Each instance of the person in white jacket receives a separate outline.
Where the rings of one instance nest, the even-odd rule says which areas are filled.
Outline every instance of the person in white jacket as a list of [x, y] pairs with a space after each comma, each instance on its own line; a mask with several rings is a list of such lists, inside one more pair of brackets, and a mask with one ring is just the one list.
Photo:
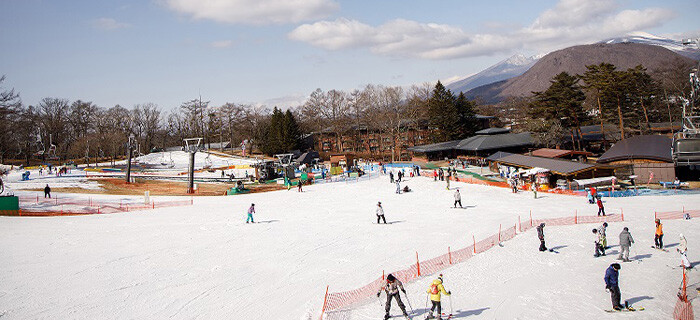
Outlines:
[[377, 222], [378, 225], [380, 222], [380, 220], [383, 220], [384, 224], [387, 224], [384, 214], [384, 212], [381, 202], [378, 202], [376, 210]]
[[454, 193], [454, 197], [455, 201], [453, 207], [457, 208], [456, 207], [458, 203], [461, 209], [462, 208], [463, 208], [461, 201], [461, 195], [458, 188], [457, 190], [456, 188], [456, 192]]
[[688, 259], [687, 254], [687, 241], [684, 235], [680, 233], [680, 243], [678, 248], [677, 249], [681, 257], [681, 262], [683, 267], [687, 269], [692, 267]]

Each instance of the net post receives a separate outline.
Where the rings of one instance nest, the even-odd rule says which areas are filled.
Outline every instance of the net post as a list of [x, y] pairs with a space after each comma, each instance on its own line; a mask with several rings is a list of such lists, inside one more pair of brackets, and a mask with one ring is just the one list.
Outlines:
[[518, 217], [518, 226], [519, 232], [522, 232], [520, 217], [520, 214]]
[[476, 254], [476, 246], [475, 237], [473, 234], [473, 253]]
[[503, 225], [499, 224], [499, 230], [498, 234], [499, 242], [501, 242], [501, 230], [502, 226]]
[[575, 224], [577, 224], [577, 208], [575, 211]]
[[417, 272], [417, 276], [420, 277], [421, 275], [420, 266], [420, 262], [418, 257], [418, 253], [416, 251], [416, 258]]
[[531, 228], [533, 225], [532, 214], [532, 210], [530, 210], [530, 220]]
[[449, 245], [448, 247], [448, 252], [449, 264], [452, 264], [451, 250]]
[[321, 315], [320, 314], [319, 320], [322, 320], [324, 315], [327, 304], [328, 291], [329, 287], [330, 286], [327, 286], [325, 295], [324, 296], [324, 301], [323, 303]]

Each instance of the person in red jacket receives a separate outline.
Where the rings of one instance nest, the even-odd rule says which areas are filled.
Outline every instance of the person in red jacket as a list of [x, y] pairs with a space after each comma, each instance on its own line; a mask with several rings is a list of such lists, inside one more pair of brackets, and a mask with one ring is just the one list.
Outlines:
[[597, 204], [599, 209], [598, 214], [598, 216], [601, 216], [601, 212], [603, 217], [604, 216], [606, 215], [604, 209], [603, 203], [601, 198], [599, 195], [597, 198]]

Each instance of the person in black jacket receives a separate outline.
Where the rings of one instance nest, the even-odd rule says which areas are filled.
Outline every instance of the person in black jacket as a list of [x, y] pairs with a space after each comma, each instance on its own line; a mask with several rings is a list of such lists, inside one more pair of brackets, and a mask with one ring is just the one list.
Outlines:
[[606, 290], [610, 292], [611, 294], [612, 305], [614, 310], [620, 310], [624, 307], [620, 304], [621, 296], [618, 280], [620, 267], [619, 263], [613, 263], [606, 270], [604, 279], [606, 286]]
[[44, 187], [45, 199], [46, 197], [51, 198], [51, 189], [48, 184], [47, 184], [45, 188]]
[[538, 233], [538, 237], [541, 243], [539, 249], [539, 251], [546, 251], [547, 249], [545, 245], [545, 243], [543, 229], [545, 227], [545, 223], [542, 223], [536, 227], [537, 233]]

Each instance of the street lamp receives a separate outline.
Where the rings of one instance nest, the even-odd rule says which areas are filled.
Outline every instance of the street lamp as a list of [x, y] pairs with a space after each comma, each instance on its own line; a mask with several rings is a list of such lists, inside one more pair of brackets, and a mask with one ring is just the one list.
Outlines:
[[133, 150], [136, 142], [135, 139], [135, 135], [131, 134], [128, 139], [127, 145], [128, 151], [127, 174], [126, 172], [126, 182], [128, 185], [131, 181], [130, 179], [131, 171], [131, 161], [133, 154]]

